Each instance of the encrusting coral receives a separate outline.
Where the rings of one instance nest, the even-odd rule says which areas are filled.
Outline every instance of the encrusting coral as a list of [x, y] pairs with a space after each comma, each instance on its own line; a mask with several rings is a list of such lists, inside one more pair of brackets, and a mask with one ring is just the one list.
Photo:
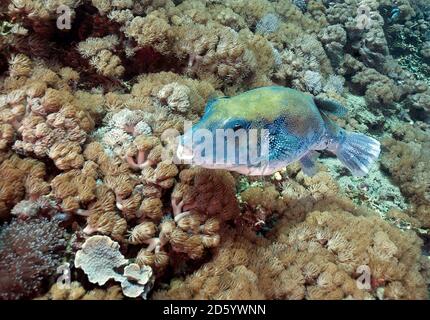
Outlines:
[[[0, 277], [0, 299], [36, 298], [53, 300], [145, 298], [164, 299], [425, 299], [429, 282], [428, 233], [430, 226], [430, 205], [428, 168], [430, 92], [429, 83], [430, 14], [427, 1], [325, 0], [205, 0], [109, 1], [103, 0], [63, 1], [13, 0], [0, 2], [0, 220], [0, 272], [9, 272]], [[203, 115], [207, 102], [214, 98], [233, 95], [265, 85], [281, 85], [339, 101], [350, 109], [349, 116], [336, 120], [341, 126], [381, 138], [384, 148], [377, 173], [401, 191], [384, 196], [382, 217], [366, 208], [382, 197], [371, 195], [358, 199], [347, 199], [359, 188], [362, 195], [370, 190], [381, 193], [376, 184], [371, 187], [337, 169], [335, 182], [325, 152], [314, 176], [308, 178], [296, 164], [265, 178], [242, 177], [224, 170], [209, 170], [176, 161], [176, 137], [184, 132], [185, 122], [195, 123]], [[70, 263], [72, 280], [69, 288], [53, 282], [52, 275], [60, 262]], [[366, 270], [371, 274], [363, 289], [359, 284]], [[366, 9], [368, 20], [362, 20], [358, 9]], [[401, 193], [404, 197], [390, 202], [389, 198]], [[71, 16], [58, 15], [60, 7]]]

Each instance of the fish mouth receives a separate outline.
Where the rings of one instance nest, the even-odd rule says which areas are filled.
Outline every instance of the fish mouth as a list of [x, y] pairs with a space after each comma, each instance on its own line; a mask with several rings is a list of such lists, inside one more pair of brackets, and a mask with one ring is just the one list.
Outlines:
[[193, 149], [188, 146], [180, 144], [179, 144], [176, 150], [176, 155], [179, 160], [183, 163], [197, 165], [208, 168], [214, 168], [212, 169], [222, 168], [222, 165], [217, 164], [213, 162], [211, 158], [210, 159], [206, 159], [203, 157], [196, 156], [196, 155]]
[[185, 144], [178, 144], [176, 151], [176, 155], [177, 159], [183, 163], [196, 165], [212, 169], [221, 169], [226, 168], [226, 164], [219, 164], [214, 161], [213, 157], [209, 156], [208, 158], [202, 157], [197, 154], [196, 153], [193, 147]]

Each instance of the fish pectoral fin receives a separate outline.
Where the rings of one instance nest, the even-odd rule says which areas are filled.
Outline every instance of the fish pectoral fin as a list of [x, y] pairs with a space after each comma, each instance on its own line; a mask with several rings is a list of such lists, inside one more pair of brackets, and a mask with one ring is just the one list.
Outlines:
[[318, 152], [314, 151], [310, 151], [307, 153], [299, 160], [300, 162], [303, 173], [308, 176], [312, 176], [316, 174], [317, 170], [315, 162], [319, 155]]
[[334, 100], [326, 99], [324, 98], [314, 97], [314, 101], [319, 110], [329, 114], [331, 114], [337, 117], [346, 117], [348, 110], [340, 103]]

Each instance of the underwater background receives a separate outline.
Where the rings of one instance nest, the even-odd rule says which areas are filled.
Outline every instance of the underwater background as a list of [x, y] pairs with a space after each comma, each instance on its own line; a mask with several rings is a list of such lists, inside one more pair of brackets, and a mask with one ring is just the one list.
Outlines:
[[[430, 2], [426, 0], [137, 0], [0, 0], [0, 299], [261, 299], [429, 299], [430, 273]], [[170, 144], [169, 128], [182, 133], [184, 121], [198, 122], [210, 98], [234, 96], [251, 89], [276, 84], [340, 102], [349, 110], [347, 117], [334, 119], [343, 128], [368, 135], [381, 142], [382, 152], [367, 176], [355, 178], [332, 154], [323, 152], [318, 162], [318, 172], [312, 177], [304, 175], [297, 162], [268, 177], [251, 177], [224, 170], [214, 170], [166, 161], [163, 155]]]

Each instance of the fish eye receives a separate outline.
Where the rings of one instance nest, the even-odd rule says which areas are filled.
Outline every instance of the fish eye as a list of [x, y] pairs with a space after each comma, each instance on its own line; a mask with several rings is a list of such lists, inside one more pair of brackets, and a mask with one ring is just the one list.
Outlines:
[[237, 123], [233, 125], [233, 130], [236, 131], [243, 128], [243, 126], [239, 123]]
[[224, 126], [224, 128], [227, 128], [234, 131], [237, 131], [241, 129], [248, 129], [249, 125], [249, 124], [246, 120], [240, 119], [233, 119], [227, 122]]

